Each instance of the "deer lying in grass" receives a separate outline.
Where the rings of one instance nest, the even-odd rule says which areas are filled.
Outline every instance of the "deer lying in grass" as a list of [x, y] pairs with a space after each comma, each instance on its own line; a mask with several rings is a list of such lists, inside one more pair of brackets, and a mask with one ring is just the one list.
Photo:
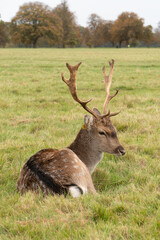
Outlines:
[[17, 186], [18, 190], [22, 194], [28, 190], [34, 191], [38, 194], [40, 190], [44, 194], [63, 194], [70, 193], [73, 197], [77, 197], [88, 192], [93, 194], [96, 193], [92, 180], [91, 175], [96, 166], [103, 157], [103, 152], [118, 155], [124, 155], [125, 153], [124, 148], [120, 145], [115, 128], [111, 122], [110, 118], [118, 114], [120, 112], [114, 113], [107, 112], [107, 106], [109, 102], [118, 92], [118, 89], [114, 95], [110, 95], [110, 89], [114, 66], [114, 60], [109, 62], [110, 70], [108, 77], [105, 71], [105, 67], [103, 67], [103, 71], [106, 93], [107, 94], [103, 108], [103, 116], [95, 107], [93, 110], [89, 109], [87, 105], [91, 100], [86, 101], [82, 101], [77, 97], [76, 78], [78, 69], [81, 63], [71, 67], [67, 62], [66, 66], [70, 72], [70, 77], [67, 81], [62, 73], [62, 79], [68, 86], [73, 99], [77, 102], [88, 112], [93, 116], [85, 115], [84, 118], [84, 124], [73, 142], [68, 147], [61, 150], [53, 149], [45, 149], [40, 151], [34, 155], [26, 162], [21, 171]]

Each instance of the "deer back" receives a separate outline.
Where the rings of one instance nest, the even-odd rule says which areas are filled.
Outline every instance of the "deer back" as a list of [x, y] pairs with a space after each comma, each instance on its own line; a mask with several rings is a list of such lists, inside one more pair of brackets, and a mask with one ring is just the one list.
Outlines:
[[77, 156], [73, 151], [67, 148], [61, 150], [51, 149], [45, 149], [40, 151], [34, 155], [27, 161], [22, 170], [17, 184], [17, 187], [21, 194], [28, 190], [34, 191], [38, 193], [40, 190], [45, 194], [51, 193], [52, 194], [65, 194], [70, 192], [73, 197], [81, 195], [79, 194], [84, 194], [88, 192], [95, 193], [95, 191], [90, 174], [86, 166]]

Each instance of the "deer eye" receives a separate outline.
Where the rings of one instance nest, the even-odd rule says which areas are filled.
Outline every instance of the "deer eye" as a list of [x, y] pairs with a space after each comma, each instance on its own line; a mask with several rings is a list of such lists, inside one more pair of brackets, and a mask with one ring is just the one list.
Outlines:
[[101, 131], [98, 133], [101, 135], [106, 135], [105, 132]]

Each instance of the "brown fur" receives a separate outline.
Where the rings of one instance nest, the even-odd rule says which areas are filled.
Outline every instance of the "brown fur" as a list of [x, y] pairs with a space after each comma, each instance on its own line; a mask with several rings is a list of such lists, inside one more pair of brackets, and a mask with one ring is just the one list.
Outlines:
[[[45, 149], [40, 151], [31, 157], [22, 169], [19, 179], [17, 183], [17, 187], [21, 194], [25, 193], [28, 190], [34, 191], [38, 194], [40, 190], [44, 195], [49, 193], [53, 194], [56, 193], [60, 194], [68, 192], [70, 186], [76, 186], [80, 189], [82, 193], [90, 192], [91, 193], [96, 193], [93, 185], [92, 180], [87, 168], [83, 162], [76, 156], [77, 155], [68, 148], [60, 150], [52, 149]], [[39, 175], [38, 170], [42, 174], [46, 174], [43, 177]], [[47, 175], [49, 178], [50, 183], [45, 182], [45, 177], [48, 182]], [[37, 168], [34, 172], [31, 166], [34, 166], [34, 171], [36, 167]]]

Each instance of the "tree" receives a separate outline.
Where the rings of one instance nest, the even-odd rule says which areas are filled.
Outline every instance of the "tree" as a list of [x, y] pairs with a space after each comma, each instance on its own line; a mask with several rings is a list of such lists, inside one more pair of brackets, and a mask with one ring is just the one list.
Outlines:
[[160, 21], [158, 24], [158, 28], [155, 29], [154, 38], [155, 43], [160, 44]]
[[58, 16], [51, 14], [51, 11], [49, 7], [39, 2], [34, 2], [36, 3], [28, 3], [21, 6], [15, 17], [12, 19], [11, 26], [11, 30], [12, 38], [13, 42], [18, 43], [22, 43], [26, 45], [27, 45], [31, 44], [34, 48], [35, 46], [36, 48], [38, 39], [45, 36], [45, 37], [52, 38], [52, 42], [53, 41], [57, 43], [60, 37], [61, 27], [60, 22], [58, 18]]
[[95, 47], [102, 46], [107, 43], [110, 42], [111, 42], [111, 28], [113, 24], [113, 22], [111, 21], [104, 20], [101, 18], [96, 14], [91, 14], [88, 20], [88, 27], [86, 30], [86, 36], [89, 37], [85, 39], [87, 40], [88, 38], [89, 44], [86, 41], [86, 45], [89, 45]]
[[90, 31], [90, 35], [91, 41], [90, 41], [94, 47], [103, 45], [105, 42], [104, 32], [105, 30], [105, 21], [100, 18], [97, 14], [91, 14], [88, 21], [88, 30]]
[[112, 40], [113, 42], [118, 43], [120, 48], [122, 43], [123, 43], [127, 45], [130, 44], [134, 43], [138, 40], [142, 40], [143, 36], [143, 31], [144, 29], [143, 24], [143, 19], [138, 17], [138, 15], [132, 12], [131, 13], [127, 12], [123, 12], [118, 18], [113, 25], [111, 30]]
[[143, 35], [143, 39], [144, 43], [145, 43], [149, 46], [153, 40], [153, 36], [152, 27], [153, 26], [149, 25], [145, 27], [144, 28]]
[[108, 43], [106, 42], [111, 43], [112, 43], [113, 47], [114, 46], [114, 42], [112, 42], [111, 31], [112, 27], [114, 23], [113, 21], [105, 21], [104, 26], [104, 30], [103, 31], [105, 43]]
[[74, 13], [71, 12], [68, 7], [67, 2], [66, 0], [62, 1], [53, 11], [53, 13], [57, 15], [59, 17], [62, 24], [62, 35], [61, 42], [60, 42], [63, 48], [64, 48], [67, 46], [76, 46], [79, 42], [79, 33], [80, 35], [78, 28], [77, 23], [76, 25], [75, 17]]
[[92, 36], [90, 31], [89, 28], [85, 28], [83, 34], [82, 39], [83, 37], [84, 42], [84, 46], [85, 45], [91, 48], [93, 44]]
[[0, 20], [0, 46], [5, 47], [5, 46], [8, 41], [8, 36], [7, 25], [4, 21]]

